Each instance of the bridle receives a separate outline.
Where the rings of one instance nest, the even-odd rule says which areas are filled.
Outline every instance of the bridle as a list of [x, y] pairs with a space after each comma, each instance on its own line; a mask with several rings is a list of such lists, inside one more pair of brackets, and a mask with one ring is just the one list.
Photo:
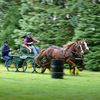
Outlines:
[[[71, 47], [68, 49], [74, 54], [80, 53], [78, 54], [82, 55], [83, 54], [83, 50], [82, 47], [78, 42], [78, 41], [74, 43], [73, 43]], [[73, 49], [74, 49], [74, 50], [73, 51]]]
[[87, 44], [85, 40], [80, 40], [79, 43], [80, 44], [82, 49], [83, 49], [83, 54], [90, 49], [89, 48], [87, 45]]

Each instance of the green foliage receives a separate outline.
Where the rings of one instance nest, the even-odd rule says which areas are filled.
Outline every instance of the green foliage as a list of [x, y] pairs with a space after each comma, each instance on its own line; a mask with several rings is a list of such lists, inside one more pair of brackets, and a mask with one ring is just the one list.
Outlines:
[[[2, 12], [6, 14], [3, 15], [2, 22], [2, 24], [0, 28], [0, 35], [1, 39], [0, 37], [1, 44], [0, 42], [1, 45], [3, 41], [8, 40], [10, 45], [12, 46], [16, 43], [14, 43], [13, 35], [17, 35], [13, 33], [14, 30], [17, 26], [18, 28], [18, 21], [20, 17], [19, 10], [18, 11], [19, 6], [13, 3], [14, 4], [6, 7], [8, 7], [7, 11], [6, 9], [6, 13], [4, 12]], [[8, 3], [11, 4], [12, 4], [12, 3]]]
[[[51, 45], [49, 44], [58, 45], [60, 46], [64, 44], [68, 41], [71, 40], [74, 34], [74, 29], [75, 25], [76, 23], [77, 24], [77, 20], [75, 18], [70, 18], [66, 18], [66, 14], [69, 14], [69, 9], [71, 8], [67, 8], [61, 9], [57, 6], [53, 5], [46, 5], [38, 3], [36, 2], [38, 1], [29, 0], [31, 1], [25, 0], [16, 0], [14, 1], [12, 0], [9, 2], [5, 0], [2, 4], [2, 8], [4, 5], [8, 8], [4, 10], [6, 11], [4, 12], [3, 10], [4, 16], [2, 13], [3, 18], [0, 18], [3, 20], [1, 20], [3, 24], [1, 26], [0, 30], [1, 30], [0, 34], [1, 38], [1, 42], [0, 45], [6, 39], [9, 41], [11, 46], [14, 47], [18, 45], [23, 43], [23, 38], [22, 38], [28, 31], [32, 32], [33, 37], [35, 37], [39, 39], [41, 41], [39, 45], [43, 47], [45, 47], [45, 45]], [[74, 19], [76, 20], [76, 22], [74, 24]]]
[[[24, 36], [28, 31], [32, 32], [32, 35], [37, 38], [41, 41], [39, 45], [43, 47], [43, 46], [52, 44], [55, 45], [60, 45], [60, 46], [64, 44], [68, 41], [71, 40], [74, 32], [73, 29], [75, 28], [72, 26], [70, 21], [65, 19], [66, 13], [67, 13], [67, 9], [61, 9], [53, 5], [51, 6], [49, 5], [42, 5], [38, 3], [35, 4], [31, 3], [31, 4], [27, 2], [23, 2], [25, 3], [22, 3], [20, 9], [20, 13], [22, 17], [19, 21], [18, 20], [20, 29], [16, 29], [15, 28], [14, 33], [17, 33], [17, 39], [15, 39], [15, 43], [18, 44], [20, 43], [20, 41], [17, 40], [24, 40], [22, 38], [23, 34]], [[38, 6], [38, 7], [36, 6], [37, 4]], [[54, 14], [53, 15], [53, 16], [50, 15]], [[52, 18], [55, 17], [55, 19]], [[52, 7], [53, 6], [53, 9]], [[22, 41], [21, 42], [22, 43]]]
[[52, 4], [53, 5], [48, 5], [40, 3], [36, 0], [0, 0], [0, 23], [3, 23], [1, 24], [0, 25], [0, 44], [1, 46], [4, 40], [8, 40], [11, 46], [14, 48], [18, 46], [23, 43], [23, 39], [22, 37], [28, 32], [32, 32], [33, 37], [35, 37], [40, 40], [40, 43], [38, 45], [39, 47], [44, 48], [49, 46], [50, 45], [56, 45], [61, 46], [69, 41], [79, 39], [85, 38], [87, 41], [90, 49], [89, 53], [86, 54], [85, 57], [86, 68], [91, 70], [100, 71], [100, 62], [99, 57], [100, 59], [100, 52], [99, 54], [100, 48], [99, 50], [100, 46], [100, 27], [99, 29], [100, 23], [99, 25], [100, 17], [100, 8], [99, 3], [93, 3], [92, 0], [66, 0], [65, 4], [65, 8], [61, 9], [59, 6]]
[[80, 11], [79, 9], [79, 11], [81, 15], [79, 21], [78, 27], [75, 30], [75, 37], [74, 35], [73, 39], [81, 39], [83, 38], [87, 40], [90, 50], [88, 54], [85, 57], [86, 68], [90, 70], [96, 71], [100, 71], [100, 30], [99, 26], [100, 26], [99, 20], [100, 22], [100, 8], [99, 4], [90, 4], [92, 3], [88, 4], [87, 9], [82, 8]]

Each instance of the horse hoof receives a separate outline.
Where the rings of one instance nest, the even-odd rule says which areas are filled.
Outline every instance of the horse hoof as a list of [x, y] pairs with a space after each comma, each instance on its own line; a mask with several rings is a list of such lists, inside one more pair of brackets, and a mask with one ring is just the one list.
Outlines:
[[19, 72], [19, 70], [17, 70], [14, 72]]

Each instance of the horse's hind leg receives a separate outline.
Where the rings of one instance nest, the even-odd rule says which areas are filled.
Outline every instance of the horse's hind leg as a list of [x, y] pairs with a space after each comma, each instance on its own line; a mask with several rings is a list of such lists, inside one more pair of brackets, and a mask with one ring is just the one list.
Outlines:
[[42, 75], [46, 70], [46, 67], [43, 67], [41, 70]]
[[48, 70], [51, 72], [50, 66], [49, 68], [48, 66]]
[[79, 71], [76, 65], [75, 67], [75, 75], [79, 75]]
[[74, 65], [72, 71], [73, 75], [75, 75], [75, 68]]
[[72, 74], [72, 67], [73, 66], [69, 65], [69, 72], [71, 76]]
[[70, 65], [70, 74], [73, 75], [78, 75], [79, 74], [78, 71], [77, 65], [69, 59], [67, 61]]

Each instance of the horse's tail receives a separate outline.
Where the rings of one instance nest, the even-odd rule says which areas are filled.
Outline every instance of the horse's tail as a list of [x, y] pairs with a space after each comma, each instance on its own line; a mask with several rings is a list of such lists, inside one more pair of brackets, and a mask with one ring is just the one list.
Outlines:
[[45, 50], [46, 49], [42, 49], [39, 54], [35, 57], [35, 63], [40, 66], [41, 64], [41, 59], [44, 57], [42, 55]]

